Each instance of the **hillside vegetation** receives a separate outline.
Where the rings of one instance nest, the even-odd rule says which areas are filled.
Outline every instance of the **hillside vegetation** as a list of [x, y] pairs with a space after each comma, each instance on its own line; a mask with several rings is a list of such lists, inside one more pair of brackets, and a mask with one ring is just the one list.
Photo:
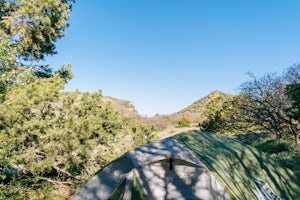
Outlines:
[[228, 98], [232, 96], [233, 95], [226, 94], [219, 91], [214, 91], [212, 92], [206, 96], [195, 102], [186, 108], [178, 112], [179, 114], [183, 114], [184, 117], [188, 113], [194, 117], [189, 120], [193, 122], [201, 123], [205, 120], [210, 116], [214, 114], [215, 112], [221, 108], [223, 104]]
[[148, 143], [157, 139], [154, 130], [134, 120], [122, 116], [113, 107], [111, 103], [104, 102], [101, 92], [93, 93], [69, 92], [60, 92], [65, 82], [56, 74], [52, 77], [35, 81], [25, 86], [17, 87], [6, 93], [5, 101], [0, 104], [0, 128], [1, 132], [0, 163], [1, 176], [0, 181], [1, 188], [0, 197], [7, 199], [26, 199], [32, 196], [41, 197], [60, 195], [51, 193], [63, 188], [62, 194], [67, 196], [70, 191], [76, 188], [103, 166], [126, 151], [140, 145]]
[[[44, 198], [59, 199], [64, 198], [69, 194], [76, 190], [98, 170], [123, 153], [137, 146], [186, 131], [198, 129], [208, 130], [219, 133], [225, 133], [268, 153], [284, 165], [294, 170], [297, 176], [300, 176], [299, 170], [296, 166], [300, 163], [299, 154], [294, 150], [293, 145], [292, 135], [285, 133], [280, 136], [272, 132], [260, 133], [262, 131], [267, 131], [266, 127], [256, 123], [237, 106], [239, 101], [244, 102], [245, 97], [240, 95], [228, 95], [218, 92], [213, 92], [185, 109], [169, 116], [156, 116], [152, 118], [147, 118], [139, 116], [133, 105], [128, 101], [102, 96], [101, 90], [95, 93], [69, 92], [61, 92], [67, 81], [58, 72], [47, 78], [39, 78], [24, 85], [15, 85], [6, 92], [3, 100], [0, 105], [0, 162], [0, 184], [1, 188], [0, 199], [39, 199]], [[72, 77], [71, 68], [66, 67], [61, 69]], [[198, 115], [194, 122], [186, 113]], [[172, 117], [180, 115], [181, 119], [177, 121]], [[166, 127], [158, 126], [166, 122], [168, 123]]]
[[185, 108], [175, 113], [168, 115], [158, 115], [158, 114], [154, 116], [149, 118], [140, 116], [133, 116], [142, 123], [150, 125], [156, 125], [160, 130], [169, 129], [173, 129], [179, 126], [183, 127], [190, 126], [196, 127], [200, 124], [205, 120], [217, 110], [221, 108], [223, 103], [232, 95], [226, 94], [219, 91], [213, 91], [206, 96], [201, 98]]

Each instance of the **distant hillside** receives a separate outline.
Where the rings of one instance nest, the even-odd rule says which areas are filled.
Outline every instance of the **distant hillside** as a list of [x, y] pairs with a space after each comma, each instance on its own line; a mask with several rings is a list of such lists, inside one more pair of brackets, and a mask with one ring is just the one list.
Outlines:
[[201, 121], [205, 119], [210, 112], [208, 111], [212, 109], [217, 109], [221, 107], [225, 100], [229, 98], [231, 95], [223, 93], [219, 91], [214, 91], [212, 92], [206, 96], [196, 101], [187, 107], [178, 112], [173, 114], [169, 116], [172, 120], [172, 121], [177, 123], [177, 122], [184, 117], [189, 118], [191, 122]]
[[108, 96], [103, 96], [103, 102], [106, 103], [110, 102], [115, 109], [122, 115], [127, 117], [136, 118], [139, 116], [137, 111], [134, 106], [132, 102], [127, 100], [119, 99]]
[[151, 117], [144, 117], [139, 115], [132, 102], [107, 96], [103, 96], [103, 103], [111, 103], [112, 105], [121, 115], [135, 119], [144, 124], [151, 125], [155, 125], [163, 129], [176, 126], [180, 120], [184, 117], [188, 118], [192, 122], [201, 122], [207, 118], [207, 116], [212, 114], [221, 107], [225, 100], [229, 98], [231, 95], [223, 93], [219, 91], [214, 91], [206, 96], [196, 101], [190, 105], [183, 109], [177, 112], [170, 115], [158, 115]]
[[196, 101], [189, 106], [185, 108], [178, 112], [179, 113], [191, 112], [192, 113], [203, 113], [205, 110], [208, 104], [214, 100], [222, 98], [226, 99], [231, 96], [231, 95], [223, 93], [223, 92], [218, 91], [214, 91], [212, 92], [206, 96]]

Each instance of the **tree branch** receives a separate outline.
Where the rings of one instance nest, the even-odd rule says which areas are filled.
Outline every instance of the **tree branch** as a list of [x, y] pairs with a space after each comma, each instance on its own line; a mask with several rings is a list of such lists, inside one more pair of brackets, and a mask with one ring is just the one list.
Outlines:
[[65, 185], [67, 184], [68, 185], [73, 185], [73, 183], [71, 182], [66, 181], [60, 182], [62, 181], [56, 181], [49, 178], [44, 177], [40, 177], [40, 179], [47, 181], [55, 185], [60, 185], [64, 187], [69, 187]]

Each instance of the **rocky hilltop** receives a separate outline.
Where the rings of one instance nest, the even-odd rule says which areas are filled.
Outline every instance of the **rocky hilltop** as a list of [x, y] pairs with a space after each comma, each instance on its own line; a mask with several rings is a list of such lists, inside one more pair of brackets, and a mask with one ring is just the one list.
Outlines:
[[176, 113], [170, 115], [169, 117], [172, 119], [173, 123], [178, 123], [183, 117], [187, 118], [192, 122], [200, 122], [204, 120], [207, 116], [209, 114], [209, 110], [212, 109], [211, 107], [213, 107], [213, 109], [217, 109], [220, 108], [226, 99], [228, 99], [231, 95], [218, 91], [213, 91], [206, 96], [196, 101], [190, 105]]
[[139, 115], [134, 105], [131, 101], [119, 99], [113, 97], [107, 96], [103, 96], [103, 102], [106, 103], [111, 103], [111, 104], [120, 114], [124, 116], [133, 118], [137, 118]]
[[213, 91], [206, 96], [196, 101], [187, 107], [178, 112], [179, 113], [191, 112], [192, 113], [203, 113], [205, 110], [208, 104], [214, 100], [219, 99], [217, 98], [222, 98], [227, 99], [227, 97], [232, 96], [219, 91]]

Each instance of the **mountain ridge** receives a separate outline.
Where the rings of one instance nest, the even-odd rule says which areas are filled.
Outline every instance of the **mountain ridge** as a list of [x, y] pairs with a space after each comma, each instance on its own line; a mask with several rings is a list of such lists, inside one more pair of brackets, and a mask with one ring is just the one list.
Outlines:
[[108, 96], [103, 96], [104, 103], [110, 102], [113, 107], [123, 116], [133, 118], [137, 120], [142, 123], [150, 125], [155, 125], [162, 128], [165, 128], [171, 124], [175, 125], [184, 117], [189, 119], [191, 122], [198, 123], [206, 119], [207, 115], [206, 111], [211, 103], [215, 110], [216, 109], [220, 108], [225, 100], [232, 96], [231, 94], [227, 94], [220, 91], [212, 91], [207, 95], [201, 98], [184, 108], [178, 111], [171, 114], [165, 115], [160, 115], [158, 114], [154, 116], [150, 117], [145, 117], [139, 114], [134, 105], [131, 101], [127, 100], [120, 99]]

